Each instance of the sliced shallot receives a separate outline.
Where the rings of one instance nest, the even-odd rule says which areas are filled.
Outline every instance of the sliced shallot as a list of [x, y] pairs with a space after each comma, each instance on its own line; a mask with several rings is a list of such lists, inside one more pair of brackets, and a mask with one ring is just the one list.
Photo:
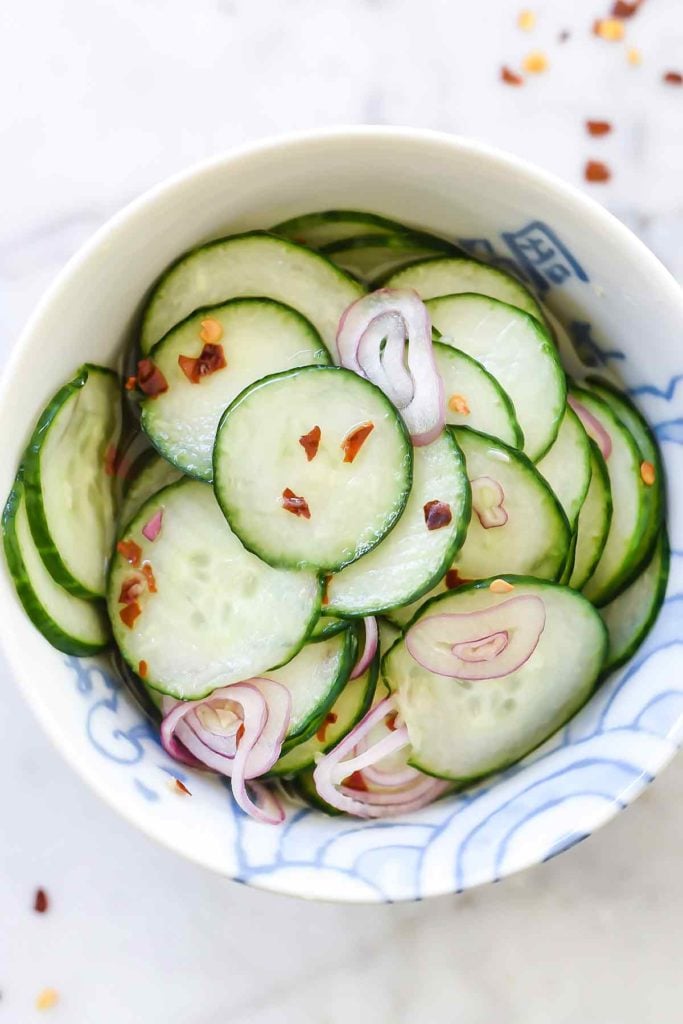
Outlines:
[[374, 617], [365, 617], [363, 620], [365, 637], [363, 650], [350, 675], [350, 679], [356, 679], [365, 672], [375, 655], [377, 649], [379, 636], [377, 621]]
[[604, 459], [608, 460], [612, 451], [612, 441], [610, 435], [600, 422], [589, 410], [586, 406], [570, 394], [566, 400], [581, 421], [587, 433], [597, 444]]
[[384, 288], [362, 297], [347, 308], [341, 318], [337, 335], [337, 346], [341, 365], [372, 381], [387, 395], [400, 411], [415, 445], [429, 445], [441, 432], [445, 423], [445, 401], [443, 384], [434, 359], [431, 323], [427, 309], [415, 291], [408, 289], [390, 289]]
[[545, 606], [543, 601], [535, 595], [525, 595], [508, 599], [475, 612], [434, 614], [423, 618], [406, 632], [406, 647], [412, 657], [424, 668], [439, 675], [466, 680], [482, 680], [499, 678], [509, 675], [526, 663], [535, 650], [545, 626]]

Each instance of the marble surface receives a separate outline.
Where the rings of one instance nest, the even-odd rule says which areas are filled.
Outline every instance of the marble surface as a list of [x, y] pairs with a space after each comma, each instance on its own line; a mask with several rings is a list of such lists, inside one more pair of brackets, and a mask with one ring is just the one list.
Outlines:
[[[287, 0], [119, 0], [117, 4], [82, 0], [26, 0], [3, 11], [0, 35], [0, 182], [4, 199], [0, 235], [0, 341], [6, 353], [43, 289], [70, 255], [110, 214], [151, 184], [196, 160], [265, 134], [342, 122], [412, 124], [478, 136], [529, 158], [582, 187], [582, 167], [588, 158], [605, 160], [615, 173], [609, 185], [584, 186], [633, 228], [683, 281], [683, 90], [662, 84], [662, 71], [683, 69], [683, 23], [680, 0], [648, 0], [627, 27], [627, 43], [607, 43], [591, 35], [590, 25], [610, 7], [604, 0], [536, 1], [537, 28], [528, 35], [516, 29], [517, 4], [509, 0]], [[152, 844], [114, 815], [68, 769], [40, 732], [1, 663], [0, 1023], [21, 1024], [39, 1018], [34, 999], [45, 985], [59, 990], [60, 1002], [45, 1018], [70, 1024], [248, 1024], [380, 1022], [395, 1024], [561, 1024], [579, 1019], [588, 1024], [667, 1024], [681, 1018], [680, 942], [683, 935], [683, 759], [679, 759], [630, 810], [585, 843], [546, 865], [486, 889], [416, 905], [366, 908], [308, 904], [258, 893], [213, 877]], [[497, 81], [501, 63], [514, 67], [536, 47], [547, 53], [551, 68], [516, 90]], [[589, 139], [582, 126], [585, 118], [608, 118], [616, 128], [606, 139]], [[50, 913], [40, 916], [30, 909], [38, 884], [51, 895]], [[628, 66], [627, 44], [642, 51], [642, 66]]]

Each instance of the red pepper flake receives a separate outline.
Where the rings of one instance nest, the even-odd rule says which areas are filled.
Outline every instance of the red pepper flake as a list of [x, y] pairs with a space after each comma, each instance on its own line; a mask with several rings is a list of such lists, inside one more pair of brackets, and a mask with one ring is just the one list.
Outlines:
[[523, 77], [506, 66], [502, 66], [500, 72], [500, 78], [503, 83], [513, 86], [520, 86], [524, 84], [524, 80]]
[[140, 660], [138, 666], [138, 675], [143, 679], [147, 677], [148, 671], [148, 663], [144, 660]]
[[612, 130], [611, 122], [598, 120], [586, 120], [586, 127], [588, 134], [594, 137], [600, 137], [609, 134]]
[[398, 712], [392, 711], [386, 718], [385, 723], [387, 728], [391, 731], [395, 731], [397, 728], [396, 721], [398, 716]]
[[445, 578], [445, 583], [448, 590], [455, 589], [470, 582], [470, 580], [460, 577], [458, 570], [454, 568], [447, 571]]
[[227, 366], [222, 344], [204, 343], [204, 345], [199, 357], [195, 358], [182, 355], [178, 356], [178, 364], [185, 375], [191, 383], [197, 384], [204, 378]]
[[622, 21], [616, 18], [605, 18], [596, 20], [593, 25], [593, 33], [605, 40], [615, 42], [620, 41], [624, 38], [625, 32], [625, 28]]
[[679, 86], [683, 85], [683, 76], [680, 72], [674, 71], [668, 71], [663, 74], [663, 81], [667, 84], [675, 85]]
[[329, 604], [329, 600], [328, 589], [330, 582], [333, 578], [331, 574], [324, 576], [323, 581], [322, 596], [321, 603], [324, 607]]
[[600, 161], [589, 160], [585, 165], [584, 174], [586, 181], [593, 183], [603, 183], [609, 181], [611, 177], [611, 172], [606, 164]]
[[308, 462], [312, 461], [317, 454], [321, 437], [321, 431], [320, 427], [316, 425], [306, 434], [299, 437], [299, 443], [304, 449]]
[[53, 988], [45, 988], [39, 993], [35, 1003], [36, 1009], [40, 1011], [51, 1009], [55, 1007], [59, 1001], [59, 993]]
[[316, 738], [320, 743], [324, 743], [326, 740], [326, 733], [329, 726], [336, 723], [338, 719], [338, 715], [333, 712], [328, 712], [316, 733]]
[[157, 593], [157, 587], [155, 578], [151, 563], [145, 560], [141, 567], [150, 593]]
[[344, 463], [352, 463], [366, 440], [374, 428], [374, 424], [369, 421], [355, 428], [345, 437], [340, 446], [344, 452]]
[[149, 397], [154, 398], [168, 390], [168, 384], [164, 375], [154, 363], [151, 359], [144, 359], [138, 362], [138, 386], [141, 391]]
[[290, 488], [286, 488], [282, 494], [282, 505], [284, 509], [299, 517], [307, 519], [311, 518], [310, 510], [307, 502], [305, 498], [296, 495]]
[[651, 486], [655, 483], [656, 477], [656, 472], [654, 464], [648, 461], [642, 461], [640, 468], [640, 474], [642, 480], [646, 486]]
[[181, 780], [176, 778], [174, 781], [176, 790], [181, 794], [188, 796], [192, 795], [191, 791], [189, 790]]
[[367, 792], [368, 788], [366, 784], [361, 771], [355, 771], [341, 783], [346, 787], [346, 788], [362, 792]]
[[138, 544], [132, 540], [122, 540], [117, 543], [117, 551], [123, 557], [134, 567], [139, 567], [142, 555], [142, 550]]
[[446, 503], [437, 500], [433, 500], [426, 503], [423, 508], [425, 521], [428, 530], [432, 531], [447, 526], [452, 520], [452, 514], [450, 506]]
[[136, 620], [141, 613], [142, 609], [137, 601], [134, 601], [126, 605], [119, 613], [122, 621], [128, 628], [132, 629]]
[[137, 385], [137, 376], [129, 376], [126, 380], [124, 384], [125, 390], [131, 391], [135, 389]]
[[212, 316], [201, 321], [201, 328], [199, 334], [200, 339], [204, 342], [214, 344], [220, 341], [223, 336], [223, 328], [220, 322]]
[[38, 888], [35, 893], [33, 910], [36, 912], [42, 914], [48, 911], [49, 905], [48, 895], [45, 890], [41, 888]]
[[236, 743], [238, 746], [245, 732], [245, 727], [243, 723], [238, 727], [236, 734]]
[[106, 476], [115, 476], [116, 474], [118, 458], [118, 452], [116, 446], [110, 443], [105, 452], [104, 459], [104, 468]]
[[144, 582], [142, 578], [136, 574], [123, 581], [119, 596], [119, 603], [127, 605], [134, 604], [144, 591]]
[[628, 19], [637, 13], [641, 0], [615, 0], [611, 10], [611, 16], [615, 18], [624, 19]]

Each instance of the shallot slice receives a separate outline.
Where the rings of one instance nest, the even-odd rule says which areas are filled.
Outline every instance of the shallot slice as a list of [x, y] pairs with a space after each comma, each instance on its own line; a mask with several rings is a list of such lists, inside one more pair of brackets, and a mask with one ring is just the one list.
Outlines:
[[602, 424], [589, 410], [586, 406], [570, 394], [567, 399], [568, 403], [574, 411], [581, 421], [587, 433], [597, 444], [604, 459], [608, 460], [612, 451], [612, 441], [609, 434]]
[[379, 634], [377, 622], [374, 617], [365, 617], [363, 620], [365, 637], [363, 650], [350, 675], [350, 679], [355, 679], [362, 675], [367, 669], [375, 655], [377, 649], [379, 638]]

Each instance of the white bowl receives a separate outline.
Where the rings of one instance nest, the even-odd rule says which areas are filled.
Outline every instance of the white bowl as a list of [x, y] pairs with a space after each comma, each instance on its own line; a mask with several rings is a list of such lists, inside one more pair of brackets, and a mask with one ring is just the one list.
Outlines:
[[0, 638], [28, 701], [62, 753], [102, 798], [149, 835], [197, 863], [255, 886], [306, 897], [356, 901], [388, 901], [456, 891], [498, 878], [556, 854], [592, 832], [632, 800], [673, 755], [683, 730], [683, 681], [678, 662], [683, 646], [683, 381], [683, 303], [678, 286], [652, 254], [602, 207], [553, 177], [478, 143], [426, 131], [362, 127], [288, 136], [238, 150], [186, 172], [144, 195], [105, 225], [64, 270], [36, 311], [14, 352], [0, 391], [0, 491], [7, 494], [32, 426], [46, 399], [85, 361], [115, 363], [154, 279], [181, 252], [213, 237], [269, 225], [304, 211], [345, 207], [372, 211], [456, 238], [474, 254], [522, 274], [552, 310], [578, 333], [598, 360], [616, 368], [656, 426], [669, 478], [669, 520], [674, 552], [668, 598], [656, 626], [632, 663], [613, 676], [568, 726], [520, 764], [468, 792], [393, 822], [370, 823], [295, 809], [281, 829], [257, 824], [243, 817], [220, 781], [196, 775], [189, 780], [192, 798], [180, 797], [168, 786], [169, 778], [187, 775], [163, 753], [153, 733], [101, 659], [78, 660], [55, 652], [26, 619], [4, 565], [0, 575]]

